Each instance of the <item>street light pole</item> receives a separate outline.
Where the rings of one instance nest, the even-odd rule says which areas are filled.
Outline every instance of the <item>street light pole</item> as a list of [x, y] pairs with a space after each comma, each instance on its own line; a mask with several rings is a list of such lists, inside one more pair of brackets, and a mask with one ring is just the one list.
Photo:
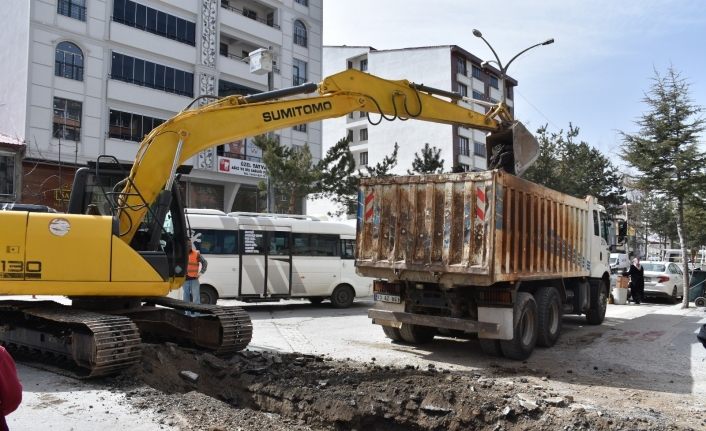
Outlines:
[[482, 67], [488, 63], [495, 63], [499, 66], [500, 73], [501, 89], [500, 87], [502, 104], [506, 105], [506, 96], [505, 81], [507, 69], [514, 60], [524, 53], [536, 47], [554, 43], [554, 39], [552, 38], [546, 40], [528, 47], [521, 51], [511, 58], [509, 62], [504, 66], [503, 66], [497, 53], [487, 40], [483, 37], [482, 33], [477, 29], [473, 29], [472, 34], [484, 41], [494, 55], [495, 60], [484, 61], [481, 65]]

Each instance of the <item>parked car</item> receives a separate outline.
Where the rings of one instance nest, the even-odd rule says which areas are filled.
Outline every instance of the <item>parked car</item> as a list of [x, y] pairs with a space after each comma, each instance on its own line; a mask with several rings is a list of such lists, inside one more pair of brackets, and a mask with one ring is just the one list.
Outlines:
[[630, 260], [628, 254], [622, 253], [610, 253], [609, 260], [609, 264], [611, 269], [611, 273], [617, 273], [628, 270], [630, 266]]
[[675, 302], [683, 296], [683, 273], [678, 264], [673, 262], [660, 261], [658, 262], [641, 262], [644, 269], [645, 288], [644, 293], [645, 297], [658, 297], [670, 299]]

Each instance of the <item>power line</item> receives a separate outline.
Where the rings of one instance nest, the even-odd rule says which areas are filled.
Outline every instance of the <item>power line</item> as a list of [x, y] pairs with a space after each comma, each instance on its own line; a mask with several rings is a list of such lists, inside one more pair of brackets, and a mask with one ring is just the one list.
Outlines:
[[513, 90], [515, 94], [519, 95], [526, 103], [544, 118], [547, 122], [549, 124], [557, 130], [562, 130], [562, 128], [558, 126], [546, 115], [538, 108], [525, 97], [522, 93], [517, 90], [517, 86]]

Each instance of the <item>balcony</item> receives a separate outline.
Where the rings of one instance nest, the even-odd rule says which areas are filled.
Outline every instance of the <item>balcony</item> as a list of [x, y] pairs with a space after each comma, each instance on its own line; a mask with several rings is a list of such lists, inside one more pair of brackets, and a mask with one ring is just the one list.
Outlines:
[[277, 21], [278, 16], [277, 10], [261, 4], [248, 1], [221, 0], [221, 8], [223, 12], [221, 15], [221, 24], [254, 36], [276, 45], [281, 43], [282, 37], [282, 33]]

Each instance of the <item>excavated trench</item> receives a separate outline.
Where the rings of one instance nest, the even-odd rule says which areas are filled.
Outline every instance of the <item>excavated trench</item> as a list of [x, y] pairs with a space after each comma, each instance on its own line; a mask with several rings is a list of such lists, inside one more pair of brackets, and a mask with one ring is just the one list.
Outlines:
[[609, 415], [566, 408], [569, 401], [549, 403], [542, 401], [546, 394], [532, 393], [537, 387], [489, 377], [476, 373], [457, 373], [433, 368], [421, 369], [410, 366], [400, 368], [338, 361], [322, 356], [244, 351], [227, 360], [203, 353], [168, 345], [145, 345], [142, 364], [131, 373], [123, 373], [123, 382], [137, 383], [142, 382], [155, 389], [150, 391], [133, 390], [126, 393], [133, 405], [152, 409], [165, 418], [164, 423], [181, 429], [298, 430], [491, 430], [560, 429], [568, 425], [570, 429], [606, 430], [615, 428]]

